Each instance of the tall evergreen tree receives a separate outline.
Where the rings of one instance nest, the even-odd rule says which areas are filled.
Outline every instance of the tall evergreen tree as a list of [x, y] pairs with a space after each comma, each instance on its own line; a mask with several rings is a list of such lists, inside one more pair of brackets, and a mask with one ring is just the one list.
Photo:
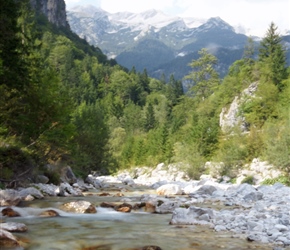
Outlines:
[[21, 29], [17, 22], [21, 14], [21, 1], [9, 0], [0, 0], [0, 5], [0, 58], [2, 61], [2, 69], [3, 73], [1, 77], [0, 85], [5, 85], [9, 88], [15, 88], [19, 89], [26, 85], [28, 81], [28, 77], [27, 68], [22, 56], [23, 46], [20, 34], [21, 34]]
[[194, 96], [204, 100], [206, 98], [212, 94], [219, 83], [219, 76], [217, 72], [214, 68], [214, 67], [217, 63], [217, 58], [213, 55], [208, 52], [207, 49], [201, 49], [199, 52], [200, 58], [196, 60], [194, 60], [189, 64], [192, 68], [193, 69], [191, 73], [187, 76], [184, 78], [191, 80], [192, 82], [192, 86], [190, 90], [192, 91]]
[[286, 78], [287, 74], [286, 69], [286, 60], [285, 51], [281, 43], [282, 39], [277, 31], [277, 26], [272, 22], [267, 32], [265, 37], [263, 39], [260, 44], [259, 55], [259, 61], [261, 62], [262, 72], [266, 77], [266, 81], [270, 81], [276, 85], [280, 91], [283, 89], [283, 83], [282, 81]]
[[148, 131], [154, 128], [156, 124], [156, 122], [154, 110], [153, 105], [150, 103], [149, 103], [146, 109], [144, 126], [145, 131]]

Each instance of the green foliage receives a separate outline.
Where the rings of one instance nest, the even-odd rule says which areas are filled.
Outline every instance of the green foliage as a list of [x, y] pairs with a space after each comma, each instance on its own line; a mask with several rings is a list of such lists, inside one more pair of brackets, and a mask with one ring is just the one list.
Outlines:
[[[99, 49], [90, 45], [67, 29], [60, 29], [50, 23], [41, 15], [34, 16], [27, 8], [28, 1], [1, 1], [1, 12], [0, 21], [5, 24], [0, 26], [0, 114], [1, 170], [4, 178], [12, 178], [26, 171], [23, 162], [32, 168], [48, 162], [52, 163], [62, 160], [70, 164], [80, 176], [84, 176], [92, 170], [108, 173], [120, 168], [125, 168], [137, 165], [155, 165], [161, 162], [183, 162], [189, 175], [197, 180], [204, 170], [204, 163], [210, 159], [225, 163], [221, 175], [234, 172], [245, 163], [261, 155], [287, 173], [289, 172], [289, 119], [289, 92], [289, 74], [285, 73], [285, 58], [275, 26], [271, 26], [267, 36], [262, 42], [258, 62], [254, 60], [254, 47], [251, 40], [246, 47], [243, 58], [232, 65], [227, 76], [221, 81], [216, 71], [217, 59], [204, 48], [199, 53], [200, 57], [191, 63], [192, 71], [186, 80], [192, 84], [189, 92], [184, 95], [181, 81], [176, 80], [172, 74], [167, 83], [165, 74], [159, 80], [149, 78], [146, 69], [140, 73], [133, 67], [131, 71], [126, 70], [107, 58]], [[253, 97], [245, 101], [240, 109], [240, 113], [245, 117], [250, 129], [247, 134], [241, 134], [237, 129], [224, 134], [219, 128], [219, 116], [222, 109], [254, 81], [260, 82], [258, 89]], [[51, 175], [51, 179], [55, 184], [59, 178], [56, 173], [45, 173]], [[156, 46], [155, 42], [151, 41], [144, 46]], [[8, 149], [13, 149], [8, 155]]]
[[276, 166], [281, 170], [286, 173], [290, 173], [290, 153], [289, 155], [290, 149], [290, 119], [288, 118], [287, 120], [283, 120], [279, 123], [269, 122], [265, 128], [265, 139], [266, 149], [264, 155], [265, 159]]
[[254, 184], [254, 177], [252, 176], [249, 176], [245, 177], [242, 181], [242, 183], [246, 183], [252, 185]]
[[283, 175], [276, 178], [270, 179], [266, 179], [260, 184], [267, 185], [274, 185], [276, 183], [281, 183], [287, 186], [290, 186], [290, 183], [289, 176], [285, 176]]
[[261, 75], [262, 79], [264, 78], [266, 82], [271, 82], [276, 85], [280, 92], [283, 88], [283, 81], [286, 77], [286, 60], [285, 51], [282, 46], [281, 42], [282, 40], [277, 31], [277, 27], [272, 21], [266, 35], [261, 42], [260, 46], [259, 57], [260, 66], [262, 70]]
[[185, 167], [185, 169], [184, 169], [187, 173], [189, 177], [197, 180], [201, 177], [200, 176], [205, 170], [204, 165], [205, 167], [206, 158], [201, 155], [198, 150], [197, 146], [194, 144], [188, 144], [179, 142], [174, 144], [173, 150], [174, 152], [174, 156], [172, 160], [175, 162], [182, 162]]
[[193, 94], [195, 96], [201, 99], [203, 99], [209, 97], [215, 90], [219, 83], [219, 78], [218, 74], [215, 70], [213, 66], [217, 64], [217, 58], [209, 53], [206, 49], [203, 49], [199, 51], [200, 58], [196, 60], [194, 60], [189, 64], [190, 66], [193, 70], [186, 78], [192, 81], [192, 86], [190, 90]]
[[4, 182], [5, 185], [11, 185], [24, 180], [31, 177], [32, 170], [35, 166], [35, 163], [30, 154], [17, 146], [12, 146], [4, 145], [0, 147], [0, 171], [1, 173], [0, 182]]
[[258, 86], [258, 89], [255, 96], [251, 97], [249, 100], [245, 100], [243, 104], [242, 104], [240, 108], [240, 112], [245, 116], [247, 122], [251, 125], [257, 126], [259, 129], [263, 126], [266, 120], [272, 117], [277, 117], [276, 106], [278, 99], [278, 89], [274, 84], [261, 82]]
[[106, 147], [109, 136], [107, 127], [104, 121], [104, 114], [103, 109], [101, 105], [97, 103], [93, 105], [87, 105], [86, 103], [82, 103], [76, 110], [73, 115], [72, 120], [73, 124], [76, 129], [76, 133], [74, 136], [73, 141], [75, 145], [72, 150], [74, 157], [76, 165], [80, 167], [83, 171], [88, 173], [90, 169], [96, 169], [101, 170], [105, 172], [106, 168]]

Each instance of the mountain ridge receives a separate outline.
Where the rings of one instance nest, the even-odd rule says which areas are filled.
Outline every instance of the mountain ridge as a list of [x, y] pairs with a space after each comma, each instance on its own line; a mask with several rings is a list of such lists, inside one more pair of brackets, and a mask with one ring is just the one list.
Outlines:
[[[143, 71], [146, 67], [150, 76], [158, 77], [157, 72], [161, 74], [165, 72], [169, 75], [175, 73], [179, 80], [188, 73], [188, 64], [195, 56], [197, 51], [203, 48], [208, 48], [211, 53], [215, 55], [219, 55], [218, 59], [220, 64], [224, 66], [219, 68], [221, 76], [225, 75], [229, 66], [235, 61], [241, 59], [243, 50], [249, 38], [244, 34], [237, 32], [235, 27], [226, 22], [219, 17], [212, 17], [208, 19], [187, 18], [175, 17], [169, 16], [160, 11], [153, 9], [138, 13], [126, 12], [109, 13], [99, 8], [92, 6], [77, 6], [67, 12], [68, 20], [72, 30], [81, 37], [86, 39], [91, 44], [97, 46], [110, 58], [114, 58], [121, 65], [129, 69], [134, 67], [139, 71]], [[167, 70], [170, 68], [178, 68], [183, 69], [179, 72]], [[256, 37], [252, 37], [256, 44], [260, 40]], [[185, 57], [182, 61], [180, 57]], [[178, 65], [180, 61], [183, 65]]]

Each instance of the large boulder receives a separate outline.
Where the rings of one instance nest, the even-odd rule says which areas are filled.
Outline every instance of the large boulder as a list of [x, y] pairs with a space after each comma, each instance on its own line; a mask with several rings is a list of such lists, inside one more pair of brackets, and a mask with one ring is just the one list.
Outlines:
[[37, 184], [33, 184], [33, 185], [36, 189], [40, 190], [42, 194], [50, 196], [57, 196], [59, 192], [59, 187], [53, 184], [43, 184], [39, 183]]
[[20, 245], [18, 241], [15, 236], [6, 230], [5, 230], [0, 227], [0, 248], [10, 248], [15, 249], [15, 248], [19, 249]]
[[83, 196], [82, 192], [78, 188], [74, 188], [68, 183], [61, 183], [59, 189], [59, 194], [57, 195], [66, 197], [71, 196]]
[[30, 188], [26, 188], [19, 191], [19, 195], [24, 199], [28, 196], [30, 195], [31, 196], [37, 199], [41, 199], [44, 198], [43, 194], [37, 189], [34, 187], [28, 187]]
[[22, 197], [20, 196], [19, 192], [16, 191], [11, 189], [8, 189], [4, 190], [0, 190], [0, 206], [16, 206], [22, 201]]
[[189, 225], [195, 224], [208, 225], [212, 225], [211, 221], [214, 219], [214, 210], [213, 210], [209, 208], [204, 208], [192, 206], [188, 207], [190, 208], [176, 208], [173, 212], [172, 218], [171, 219], [170, 224], [182, 224], [186, 225], [191, 224]]
[[95, 213], [97, 212], [95, 206], [90, 203], [91, 202], [85, 201], [71, 201], [73, 202], [69, 202], [64, 204], [59, 208], [67, 212], [76, 213]]
[[60, 178], [62, 182], [66, 183], [73, 184], [77, 182], [77, 179], [70, 166], [67, 166], [61, 169], [61, 176]]
[[0, 228], [7, 231], [12, 232], [26, 232], [27, 230], [27, 226], [25, 224], [21, 223], [11, 222], [7, 222], [9, 223], [0, 223]]
[[183, 193], [181, 188], [180, 185], [176, 184], [166, 184], [161, 186], [156, 190], [158, 195], [181, 195]]

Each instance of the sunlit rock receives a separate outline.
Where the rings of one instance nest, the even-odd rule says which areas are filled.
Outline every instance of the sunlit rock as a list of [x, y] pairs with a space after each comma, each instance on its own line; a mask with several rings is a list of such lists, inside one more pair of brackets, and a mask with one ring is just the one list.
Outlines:
[[28, 187], [30, 188], [26, 188], [19, 191], [20, 196], [24, 199], [28, 196], [30, 195], [31, 196], [37, 199], [41, 199], [45, 197], [44, 196], [39, 190], [34, 187]]
[[61, 209], [67, 212], [76, 213], [95, 213], [97, 212], [95, 206], [93, 206], [90, 202], [86, 201], [73, 201], [64, 204], [60, 207]]
[[115, 210], [119, 212], [122, 212], [127, 213], [131, 212], [132, 208], [132, 205], [127, 203], [122, 203], [122, 204], [115, 206]]
[[0, 248], [15, 248], [20, 246], [18, 241], [14, 235], [7, 231], [1, 228], [0, 229]]
[[39, 216], [42, 217], [56, 217], [60, 216], [59, 213], [52, 209], [48, 209], [50, 210], [46, 210], [40, 213]]
[[11, 189], [7, 189], [5, 190], [0, 190], [0, 206], [17, 206], [22, 200], [22, 198], [19, 194], [19, 192]]
[[213, 210], [209, 208], [203, 208], [192, 206], [188, 208], [176, 208], [173, 212], [172, 218], [171, 219], [170, 224], [184, 224], [186, 225], [191, 224], [212, 225], [211, 221], [213, 220], [214, 216], [214, 210]]
[[11, 232], [26, 232], [28, 230], [26, 225], [22, 223], [10, 222], [6, 222], [8, 223], [1, 223], [0, 226], [1, 229]]
[[180, 186], [181, 185], [173, 184], [166, 184], [161, 186], [156, 190], [158, 195], [180, 195], [182, 194], [182, 190]]
[[45, 195], [52, 196], [57, 196], [57, 195], [59, 192], [59, 187], [53, 184], [43, 184], [39, 183], [37, 184], [33, 184], [34, 187], [40, 190], [41, 193]]
[[82, 192], [80, 190], [76, 188], [76, 189], [72, 187], [69, 183], [61, 183], [59, 187], [59, 194], [57, 195], [66, 197], [69, 196], [83, 196]]
[[158, 201], [156, 206], [155, 207], [155, 212], [160, 214], [164, 214], [171, 213], [177, 208], [180, 206], [179, 202], [174, 200], [173, 201], [169, 200], [166, 200], [162, 201]]

